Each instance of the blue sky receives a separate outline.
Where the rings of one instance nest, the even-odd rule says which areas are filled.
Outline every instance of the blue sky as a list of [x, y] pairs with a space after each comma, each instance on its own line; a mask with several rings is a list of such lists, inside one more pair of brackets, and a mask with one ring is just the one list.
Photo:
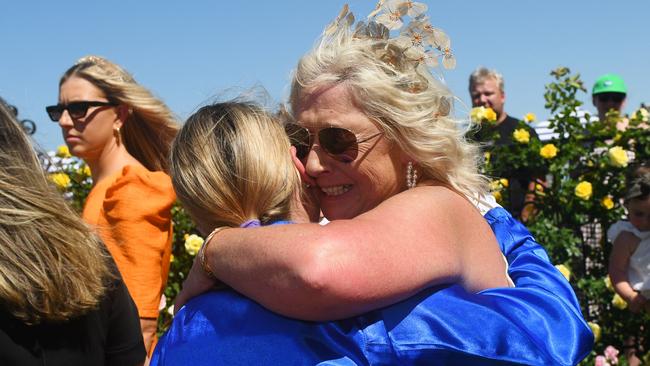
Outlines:
[[[45, 149], [52, 149], [63, 143], [58, 126], [47, 118], [43, 106], [56, 103], [59, 76], [80, 57], [89, 54], [104, 56], [128, 69], [137, 80], [166, 102], [182, 121], [199, 106], [215, 98], [231, 96], [255, 86], [264, 86], [274, 101], [284, 100], [291, 71], [300, 56], [311, 47], [326, 24], [332, 20], [345, 2], [341, 0], [237, 1], [121, 1], [101, 2], [79, 1], [23, 1], [5, 1], [0, 12], [0, 95], [19, 109], [19, 117], [37, 122], [36, 141]], [[626, 112], [632, 112], [643, 102], [650, 102], [650, 0], [619, 1], [573, 0], [517, 1], [425, 1], [432, 24], [448, 32], [458, 61], [457, 69], [445, 72], [446, 83], [462, 101], [455, 107], [457, 115], [467, 114], [468, 108], [467, 78], [480, 65], [496, 69], [504, 74], [506, 86], [506, 112], [518, 118], [531, 111], [541, 119], [548, 118], [543, 99], [544, 85], [552, 81], [548, 72], [561, 65], [580, 73], [589, 89], [599, 75], [610, 72], [619, 73], [627, 83], [629, 91]], [[375, 1], [347, 1], [357, 18], [365, 17], [374, 6]], [[592, 111], [590, 96], [583, 94], [581, 98]]]

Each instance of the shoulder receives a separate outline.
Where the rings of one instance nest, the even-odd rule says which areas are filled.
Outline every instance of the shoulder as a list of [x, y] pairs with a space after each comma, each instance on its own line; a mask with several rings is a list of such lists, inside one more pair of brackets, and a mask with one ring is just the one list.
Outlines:
[[433, 186], [421, 186], [401, 192], [385, 201], [381, 206], [388, 206], [391, 213], [400, 214], [406, 217], [414, 223], [429, 223], [464, 224], [484, 220], [477, 207], [460, 194], [447, 187], [431, 185]]
[[128, 165], [125, 166], [109, 188], [107, 189], [106, 198], [109, 199], [125, 197], [151, 200], [153, 198], [161, 200], [170, 204], [174, 202], [175, 196], [170, 177], [165, 173], [160, 171], [152, 172], [141, 166]]
[[619, 237], [623, 236], [627, 237], [631, 235], [632, 236], [638, 239], [641, 237], [641, 233], [628, 221], [623, 220], [619, 220], [610, 227], [607, 232], [607, 238], [612, 242], [616, 242]]
[[109, 216], [113, 214], [124, 218], [152, 212], [168, 213], [176, 198], [171, 182], [171, 178], [164, 172], [152, 172], [143, 167], [129, 165], [124, 167], [111, 186], [107, 189], [103, 203], [103, 209]]

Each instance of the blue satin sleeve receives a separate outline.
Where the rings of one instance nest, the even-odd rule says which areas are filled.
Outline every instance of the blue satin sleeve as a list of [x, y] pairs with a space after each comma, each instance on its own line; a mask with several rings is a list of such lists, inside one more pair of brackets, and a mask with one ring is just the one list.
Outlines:
[[289, 319], [273, 313], [232, 291], [210, 293], [195, 298], [179, 311], [167, 333], [160, 339], [153, 356], [151, 365], [390, 365], [574, 365], [590, 352], [593, 342], [593, 337], [581, 314], [578, 302], [569, 284], [550, 262], [543, 248], [535, 242], [527, 229], [501, 208], [494, 208], [485, 215], [494, 232], [509, 263], [509, 273], [517, 287], [489, 289], [472, 295], [457, 285], [427, 289], [402, 302], [343, 321], [316, 323]]
[[517, 287], [488, 289], [477, 294], [468, 293], [458, 286], [428, 289], [405, 301], [364, 315], [361, 327], [366, 336], [368, 354], [377, 357], [371, 364], [423, 365], [428, 364], [452, 365], [459, 364], [484, 365], [522, 364], [529, 365], [575, 365], [589, 353], [593, 345], [593, 336], [581, 313], [579, 304], [569, 283], [551, 263], [545, 251], [533, 238], [527, 229], [501, 207], [489, 210], [485, 217], [492, 228], [509, 263], [509, 274]]

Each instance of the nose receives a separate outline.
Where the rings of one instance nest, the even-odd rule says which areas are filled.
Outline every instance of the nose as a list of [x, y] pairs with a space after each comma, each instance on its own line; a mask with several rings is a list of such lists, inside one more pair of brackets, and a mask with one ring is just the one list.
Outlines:
[[322, 173], [329, 171], [329, 169], [327, 166], [327, 160], [329, 157], [318, 145], [314, 144], [310, 150], [306, 158], [305, 166], [305, 170], [308, 175], [314, 178], [318, 178]]
[[481, 105], [485, 106], [488, 105], [489, 99], [486, 95], [482, 94], [481, 96], [480, 94], [480, 101]]
[[60, 127], [69, 126], [73, 126], [73, 121], [68, 112], [66, 108], [62, 113], [60, 118], [59, 119], [58, 123]]

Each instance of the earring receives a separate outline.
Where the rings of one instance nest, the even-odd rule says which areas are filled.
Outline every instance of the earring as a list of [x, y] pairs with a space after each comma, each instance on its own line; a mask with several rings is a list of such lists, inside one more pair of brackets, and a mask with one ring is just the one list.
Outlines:
[[407, 186], [409, 189], [415, 187], [417, 183], [417, 178], [418, 178], [417, 174], [417, 170], [413, 167], [413, 163], [409, 161], [407, 166], [406, 179]]
[[114, 129], [114, 134], [117, 141], [118, 146], [119, 145], [121, 141], [120, 127], [119, 126]]

